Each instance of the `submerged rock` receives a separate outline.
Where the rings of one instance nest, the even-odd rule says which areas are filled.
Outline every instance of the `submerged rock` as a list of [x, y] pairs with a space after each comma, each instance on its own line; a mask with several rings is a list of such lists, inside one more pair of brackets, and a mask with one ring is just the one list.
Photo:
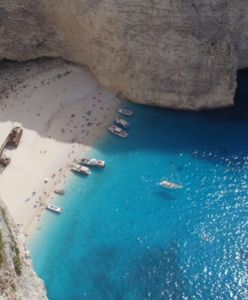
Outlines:
[[248, 7], [246, 1], [212, 0], [208, 1], [182, 0], [167, 1], [157, 0], [150, 1], [136, 0], [121, 1], [111, 0], [86, 0], [52, 1], [42, 0], [38, 2], [29, 0], [6, 0], [1, 4], [0, 13], [1, 22], [0, 31], [0, 58], [5, 58], [17, 60], [26, 60], [44, 56], [60, 57], [89, 67], [101, 84], [115, 91], [119, 91], [124, 95], [135, 102], [166, 107], [188, 109], [214, 108], [232, 105], [236, 84], [236, 71], [240, 68], [248, 67], [248, 58], [247, 54], [248, 42], [247, 26], [248, 22]]

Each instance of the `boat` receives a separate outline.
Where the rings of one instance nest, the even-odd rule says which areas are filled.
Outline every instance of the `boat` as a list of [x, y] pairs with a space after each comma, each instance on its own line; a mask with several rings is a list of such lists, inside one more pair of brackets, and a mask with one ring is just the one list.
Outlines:
[[98, 160], [94, 158], [90, 159], [84, 158], [82, 159], [81, 159], [79, 163], [83, 165], [93, 167], [97, 167], [101, 168], [105, 167], [105, 161], [101, 160]]
[[57, 206], [52, 204], [48, 204], [46, 207], [46, 209], [56, 213], [61, 214], [63, 212], [63, 208]]
[[166, 180], [162, 181], [158, 184], [161, 186], [165, 188], [172, 189], [181, 189], [182, 187], [183, 186], [169, 181], [164, 181]]
[[127, 121], [123, 119], [118, 117], [118, 119], [117, 117], [114, 121], [115, 124], [123, 128], [123, 129], [127, 129], [131, 126], [130, 125]]
[[18, 127], [14, 127], [9, 134], [7, 140], [8, 138], [7, 144], [12, 146], [17, 147], [19, 144], [21, 137], [23, 133], [23, 129], [21, 127], [17, 126]]
[[0, 157], [0, 165], [4, 166], [5, 167], [10, 163], [11, 159], [7, 157]]
[[112, 125], [108, 127], [108, 130], [112, 133], [120, 137], [125, 138], [129, 135], [128, 134], [126, 131], [115, 125]]
[[65, 193], [66, 192], [62, 189], [57, 189], [53, 191], [55, 192], [54, 193], [58, 194], [59, 195], [64, 195]]
[[119, 108], [118, 111], [118, 113], [126, 116], [132, 116], [133, 115], [133, 111], [123, 108]]
[[71, 170], [82, 174], [89, 175], [91, 174], [91, 172], [89, 168], [85, 166], [83, 166], [77, 163], [76, 163], [71, 166]]

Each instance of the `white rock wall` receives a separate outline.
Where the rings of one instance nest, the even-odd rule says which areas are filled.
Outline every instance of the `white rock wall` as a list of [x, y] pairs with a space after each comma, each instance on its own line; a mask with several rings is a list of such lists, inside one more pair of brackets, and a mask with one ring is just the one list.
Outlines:
[[248, 67], [248, 26], [248, 6], [245, 0], [210, 0], [206, 1], [188, 0], [73, 0], [34, 1], [30, 0], [1, 0], [0, 5], [0, 58], [6, 58], [20, 60], [25, 60], [43, 56], [61, 57], [80, 64], [86, 64], [103, 85], [115, 91], [120, 91], [127, 97], [136, 102], [152, 105], [182, 109], [190, 109], [213, 108], [232, 105], [234, 93], [236, 88], [236, 72], [238, 68]]

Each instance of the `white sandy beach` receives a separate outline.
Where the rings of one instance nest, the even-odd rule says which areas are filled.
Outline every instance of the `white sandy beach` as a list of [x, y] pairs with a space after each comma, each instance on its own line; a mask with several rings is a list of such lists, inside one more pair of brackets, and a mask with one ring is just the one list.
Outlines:
[[0, 196], [5, 203], [16, 224], [27, 237], [38, 224], [42, 212], [56, 188], [62, 188], [67, 178], [70, 174], [69, 166], [75, 159], [82, 158], [94, 141], [105, 133], [108, 125], [112, 120], [119, 105], [119, 101], [114, 94], [102, 88], [91, 74], [87, 68], [81, 68], [62, 61], [53, 67], [38, 71], [35, 64], [28, 69], [29, 78], [17, 86], [0, 101], [0, 144], [4, 141], [13, 126], [20, 125], [24, 130], [21, 141], [17, 149], [8, 149], [4, 151], [4, 155], [11, 158], [11, 162], [0, 176]]

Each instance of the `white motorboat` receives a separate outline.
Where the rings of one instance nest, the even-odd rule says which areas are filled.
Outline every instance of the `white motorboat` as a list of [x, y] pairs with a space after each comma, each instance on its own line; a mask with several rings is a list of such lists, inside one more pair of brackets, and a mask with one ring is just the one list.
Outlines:
[[162, 181], [158, 184], [161, 186], [165, 188], [172, 189], [181, 189], [182, 187], [183, 186], [169, 181], [164, 181], [166, 180]]
[[93, 167], [97, 167], [101, 168], [105, 167], [106, 163], [105, 165], [105, 161], [101, 160], [98, 160], [94, 158], [90, 159], [84, 158], [85, 159], [81, 159], [79, 163], [83, 165]]
[[90, 169], [88, 167], [80, 165], [80, 164], [75, 163], [75, 165], [74, 163], [71, 167], [71, 170], [76, 172], [79, 173], [86, 175], [90, 175], [91, 173]]
[[112, 125], [108, 127], [108, 130], [112, 133], [120, 137], [125, 138], [129, 135], [128, 134], [126, 131], [115, 125]]
[[119, 108], [118, 111], [118, 113], [126, 116], [132, 116], [133, 115], [133, 111], [123, 108]]
[[116, 125], [120, 126], [124, 129], [128, 129], [130, 126], [130, 124], [125, 120], [121, 118], [117, 117], [114, 121]]
[[46, 209], [56, 213], [61, 214], [63, 212], [63, 208], [57, 206], [52, 204], [48, 204], [46, 207]]

